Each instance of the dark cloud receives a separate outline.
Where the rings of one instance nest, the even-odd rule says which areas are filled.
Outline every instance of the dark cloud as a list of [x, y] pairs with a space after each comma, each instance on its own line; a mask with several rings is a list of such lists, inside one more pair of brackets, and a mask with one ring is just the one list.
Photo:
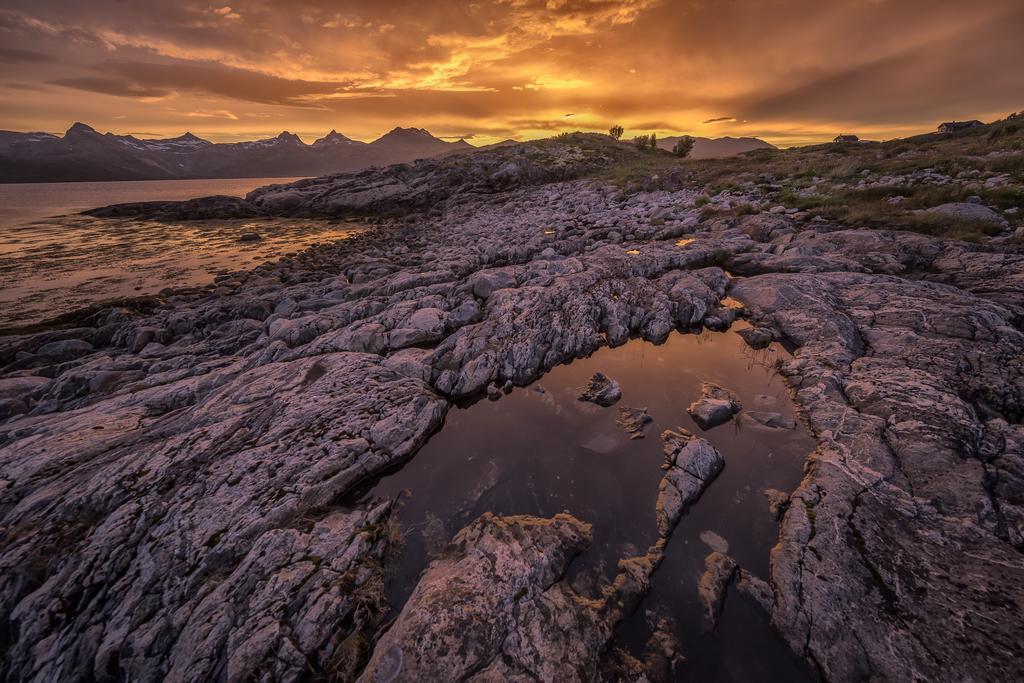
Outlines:
[[23, 63], [45, 63], [55, 61], [53, 56], [29, 50], [14, 48], [0, 46], [0, 63], [16, 64]]
[[858, 66], [838, 70], [795, 87], [769, 94], [742, 107], [743, 118], [773, 120], [790, 117], [860, 123], [903, 120], [922, 115], [936, 120], [953, 117], [967, 117], [1012, 105], [1012, 98], [1024, 92], [1024, 68], [1019, 67], [1022, 55], [1021, 31], [1024, 27], [1024, 7], [963, 33], [943, 37]]
[[[396, 125], [425, 126], [442, 135], [472, 134], [480, 139], [536, 136], [567, 129], [604, 130], [614, 122], [636, 132], [697, 133], [711, 123], [718, 135], [766, 135], [778, 141], [825, 139], [850, 126], [877, 137], [926, 128], [939, 118], [984, 117], [1019, 109], [1024, 86], [1020, 42], [1024, 29], [1024, 9], [1014, 0], [864, 0], [500, 0], [492, 2], [397, 0], [220, 0], [211, 3], [174, 0], [5, 0], [0, 13], [0, 58], [9, 81], [26, 84], [54, 84], [88, 93], [71, 99], [62, 88], [42, 87], [0, 111], [0, 127], [59, 130], [73, 120], [89, 118], [94, 124], [175, 133], [201, 122], [212, 136], [262, 135], [284, 128], [322, 132], [334, 128], [364, 140]], [[114, 118], [109, 96], [122, 98]], [[254, 122], [268, 128], [252, 132]]]
[[150, 98], [164, 97], [168, 94], [167, 90], [142, 85], [113, 78], [93, 77], [74, 77], [50, 80], [50, 84], [72, 88], [100, 94], [127, 97]]
[[135, 94], [151, 88], [165, 94], [169, 91], [200, 92], [223, 97], [262, 104], [314, 107], [323, 107], [318, 102], [302, 99], [313, 96], [338, 94], [353, 86], [352, 82], [316, 82], [281, 78], [251, 71], [214, 64], [176, 60], [165, 63], [126, 61], [110, 61], [97, 64], [93, 69], [111, 76], [98, 78], [58, 79], [56, 83], [109, 94], [124, 94], [128, 96], [155, 96]]

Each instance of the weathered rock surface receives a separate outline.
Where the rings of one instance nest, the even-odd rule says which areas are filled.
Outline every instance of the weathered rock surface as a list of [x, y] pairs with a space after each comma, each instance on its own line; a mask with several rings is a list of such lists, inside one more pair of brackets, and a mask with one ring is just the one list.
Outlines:
[[[410, 456], [441, 420], [450, 400], [529, 381], [556, 365], [638, 336], [660, 342], [673, 330], [726, 325], [739, 309], [721, 304], [727, 293], [742, 302], [755, 327], [798, 349], [780, 369], [819, 444], [785, 513], [767, 584], [738, 570], [735, 586], [756, 595], [788, 642], [829, 680], [1019, 680], [1024, 678], [1024, 430], [1024, 256], [1009, 242], [970, 244], [903, 232], [852, 229], [769, 209], [757, 196], [716, 199], [715, 207], [751, 200], [761, 212], [739, 218], [701, 218], [694, 190], [635, 192], [583, 180], [546, 184], [607, 163], [607, 157], [573, 151], [552, 146], [565, 162], [493, 157], [456, 168], [439, 161], [262, 189], [249, 198], [258, 211], [300, 216], [392, 211], [405, 215], [342, 243], [323, 245], [247, 272], [224, 274], [210, 288], [97, 306], [33, 333], [0, 338], [0, 604], [6, 622], [2, 674], [13, 681], [286, 678], [360, 671], [379, 617], [380, 560], [387, 551], [388, 500], [344, 504], [357, 484]], [[514, 612], [516, 633], [586, 634], [565, 661], [620, 649], [598, 636], [594, 608], [554, 582], [541, 591], [534, 583], [530, 611]], [[699, 438], [669, 431], [665, 477], [656, 503], [662, 538], [722, 464]], [[492, 660], [495, 676], [547, 666], [532, 634], [504, 644], [517, 658]], [[628, 562], [619, 577], [638, 594], [656, 558]], [[250, 211], [246, 206], [199, 202], [194, 211]], [[200, 215], [174, 208], [175, 220]], [[375, 650], [375, 672], [387, 653]]]
[[705, 558], [705, 570], [698, 583], [698, 596], [704, 612], [704, 628], [709, 631], [713, 630], [724, 605], [727, 589], [737, 573], [737, 566], [734, 560], [721, 552], [714, 551]]
[[605, 407], [611, 406], [621, 398], [622, 394], [619, 384], [614, 380], [609, 378], [602, 373], [598, 372], [593, 375], [582, 393], [578, 397], [579, 400], [593, 403]]
[[[18, 629], [5, 658], [9, 676], [23, 680], [74, 680], [88, 672], [120, 671], [138, 680], [201, 679], [220, 674], [239, 681], [260, 672], [284, 678], [310, 664], [326, 668], [349, 633], [338, 624], [365, 621], [363, 602], [374, 598], [389, 504], [382, 501], [352, 512], [333, 509], [333, 501], [356, 483], [411, 454], [441, 420], [447, 405], [422, 382], [388, 370], [379, 356], [345, 351], [254, 366], [238, 357], [191, 367], [172, 357], [146, 362], [151, 371], [102, 385], [72, 384], [66, 372], [30, 414], [0, 427], [3, 458], [3, 513], [5, 529], [0, 586], [3, 612]], [[111, 361], [104, 356], [77, 367], [78, 376], [96, 378]], [[45, 412], [45, 402], [78, 404], [76, 410]], [[66, 394], [61, 386], [83, 387]]]
[[659, 493], [656, 505], [656, 513], [659, 535], [663, 538], [667, 538], [687, 507], [694, 502], [723, 468], [724, 460], [719, 452], [708, 442], [680, 428], [676, 431], [667, 430], [662, 435], [666, 472], [659, 486]]
[[549, 520], [529, 517], [497, 517], [488, 512], [457, 534], [450, 545], [430, 564], [396, 620], [379, 642], [360, 680], [371, 683], [399, 680], [596, 681], [605, 667], [602, 661], [616, 623], [631, 610], [647, 588], [654, 561], [650, 556], [622, 561], [619, 576], [600, 601], [578, 596], [562, 578], [571, 559], [590, 543], [590, 526], [564, 513]]
[[741, 410], [742, 406], [737, 397], [731, 392], [711, 382], [703, 382], [701, 388], [701, 397], [688, 407], [688, 412], [702, 430], [707, 430], [726, 422]]
[[795, 358], [782, 366], [820, 443], [785, 514], [780, 543], [772, 552], [773, 620], [790, 641], [830, 680], [918, 676], [940, 681], [968, 677], [1009, 681], [1022, 674], [1022, 643], [1019, 622], [1012, 615], [1024, 609], [1024, 543], [1022, 539], [1021, 418], [1024, 401], [1024, 336], [1011, 324], [1015, 313], [996, 302], [952, 286], [863, 273], [763, 275], [739, 281], [732, 293], [801, 347]]

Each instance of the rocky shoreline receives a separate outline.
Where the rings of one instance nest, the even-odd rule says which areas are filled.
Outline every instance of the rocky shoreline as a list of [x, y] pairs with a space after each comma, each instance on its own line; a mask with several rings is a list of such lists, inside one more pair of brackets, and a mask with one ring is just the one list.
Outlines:
[[[245, 201], [261, 212], [297, 216], [369, 215], [401, 209], [371, 231], [245, 272], [230, 273], [205, 290], [171, 296], [150, 311], [103, 306], [65, 327], [0, 338], [0, 603], [5, 618], [3, 674], [15, 680], [297, 680], [312, 677], [393, 681], [431, 671], [430, 652], [393, 648], [407, 634], [426, 649], [447, 622], [424, 620], [416, 611], [445, 597], [443, 579], [453, 571], [466, 577], [465, 601], [496, 634], [488, 641], [464, 630], [449, 636], [446, 672], [483, 679], [551, 676], [572, 662], [577, 676], [658, 677], [671, 653], [633, 662], [616, 646], [611, 626], [643, 592], [662, 547], [627, 562], [603, 606], [586, 602], [558, 580], [588, 534], [586, 520], [482, 518], [463, 531], [427, 572], [392, 630], [381, 630], [380, 588], [391, 500], [346, 505], [348, 492], [413, 455], [456, 400], [507, 384], [526, 385], [556, 365], [638, 336], [658, 343], [674, 330], [725, 329], [740, 314], [754, 323], [751, 346], [782, 339], [797, 351], [780, 369], [819, 445], [782, 514], [767, 584], [718, 557], [709, 585], [757, 596], [788, 643], [824, 680], [1015, 680], [1024, 676], [1024, 366], [1024, 254], [1005, 240], [971, 244], [906, 232], [861, 229], [779, 210], [755, 188], [719, 192], [712, 204], [750, 203], [753, 212], [709, 217], [696, 189], [629, 191], [585, 176], [621, 160], [619, 152], [554, 141], [262, 189]], [[488, 554], [509, 559], [506, 572], [472, 579]], [[525, 570], [510, 542], [536, 548], [542, 559]], [[193, 202], [207, 219], [223, 206]], [[160, 206], [178, 219], [189, 208]]]

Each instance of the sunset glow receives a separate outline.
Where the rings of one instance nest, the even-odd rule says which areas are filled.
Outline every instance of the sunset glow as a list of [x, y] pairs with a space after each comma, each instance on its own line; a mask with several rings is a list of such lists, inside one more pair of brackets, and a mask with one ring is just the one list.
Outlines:
[[1024, 33], [1024, 7], [1014, 0], [993, 1], [966, 10], [962, 3], [924, 0], [732, 0], [724, 2], [565, 0], [513, 0], [473, 3], [283, 1], [171, 2], [16, 0], [0, 7], [0, 60], [3, 64], [1, 129], [61, 132], [77, 119], [101, 129], [144, 136], [173, 136], [188, 130], [215, 141], [254, 139], [289, 130], [310, 141], [334, 128], [353, 138], [371, 140], [397, 125], [423, 127], [439, 136], [485, 144], [508, 138], [529, 139], [569, 130], [601, 130], [619, 122], [632, 134], [755, 135], [781, 146], [820, 140], [844, 131], [878, 139], [930, 130], [940, 120], [959, 117], [991, 119], [1020, 108], [1024, 82], [1020, 36]]

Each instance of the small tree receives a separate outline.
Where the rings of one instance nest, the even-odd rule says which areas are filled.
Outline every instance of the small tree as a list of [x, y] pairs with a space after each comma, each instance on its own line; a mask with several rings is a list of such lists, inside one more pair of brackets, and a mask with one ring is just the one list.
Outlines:
[[624, 130], [621, 125], [614, 125], [608, 130], [609, 134], [613, 139], [618, 140], [623, 136]]
[[677, 157], [686, 158], [692, 150], [694, 143], [694, 139], [689, 136], [682, 136], [675, 144], [672, 151]]
[[657, 149], [657, 139], [655, 133], [651, 133], [649, 137], [649, 147], [653, 150]]
[[645, 135], [635, 136], [633, 141], [635, 146], [641, 151], [646, 149], [648, 145], [649, 141], [649, 137]]

